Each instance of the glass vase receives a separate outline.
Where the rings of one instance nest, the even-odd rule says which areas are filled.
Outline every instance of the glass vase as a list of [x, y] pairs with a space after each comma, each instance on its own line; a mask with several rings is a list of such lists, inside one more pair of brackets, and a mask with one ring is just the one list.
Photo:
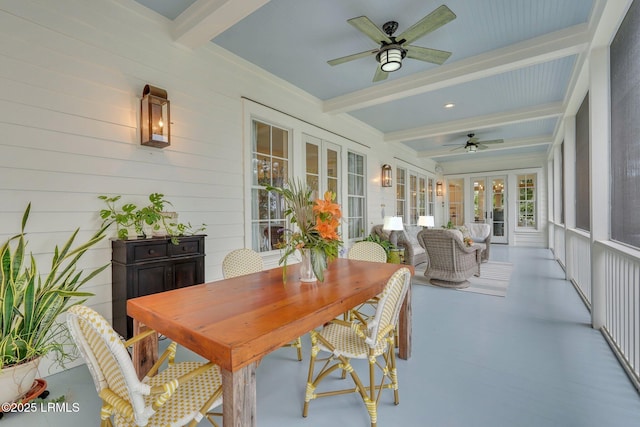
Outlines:
[[300, 252], [301, 257], [300, 270], [300, 278], [301, 282], [307, 282], [309, 283], [318, 281], [312, 267], [311, 254], [309, 249], [301, 249]]

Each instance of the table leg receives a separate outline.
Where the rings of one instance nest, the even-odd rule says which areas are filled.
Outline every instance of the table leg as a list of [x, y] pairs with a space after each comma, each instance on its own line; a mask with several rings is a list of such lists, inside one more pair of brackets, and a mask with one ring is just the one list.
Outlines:
[[399, 352], [398, 357], [407, 360], [411, 357], [412, 341], [412, 320], [411, 297], [411, 287], [410, 285], [401, 308], [399, 319], [399, 346], [398, 350]]
[[223, 425], [226, 427], [256, 427], [257, 423], [256, 418], [256, 369], [257, 365], [255, 362], [246, 366], [235, 372], [231, 372], [225, 369], [221, 369], [223, 390]]
[[[151, 334], [151, 335], [133, 344], [132, 355], [132, 361], [139, 379], [142, 379], [155, 363], [158, 359], [158, 334]], [[133, 336], [136, 336], [149, 328], [142, 324], [137, 320], [133, 318]]]

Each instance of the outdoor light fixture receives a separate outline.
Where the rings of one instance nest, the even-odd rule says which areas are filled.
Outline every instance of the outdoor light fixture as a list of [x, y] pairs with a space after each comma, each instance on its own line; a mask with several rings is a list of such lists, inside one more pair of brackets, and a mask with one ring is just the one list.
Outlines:
[[392, 72], [397, 70], [401, 68], [402, 64], [402, 60], [407, 53], [398, 45], [389, 45], [379, 52], [377, 56], [378, 61], [380, 62], [382, 71], [387, 72]]
[[392, 185], [392, 169], [390, 165], [388, 164], [384, 164], [383, 166], [382, 164], [381, 175], [381, 186], [384, 187], [391, 187]]
[[436, 184], [436, 196], [443, 196], [443, 185], [441, 181], [438, 181]]
[[170, 145], [170, 102], [167, 98], [167, 92], [163, 89], [157, 88], [150, 85], [145, 85], [142, 96], [141, 105], [141, 144], [147, 146], [151, 146], [159, 148], [163, 148]]
[[435, 225], [435, 220], [434, 216], [419, 216], [417, 225], [429, 228], [430, 227], [434, 227]]

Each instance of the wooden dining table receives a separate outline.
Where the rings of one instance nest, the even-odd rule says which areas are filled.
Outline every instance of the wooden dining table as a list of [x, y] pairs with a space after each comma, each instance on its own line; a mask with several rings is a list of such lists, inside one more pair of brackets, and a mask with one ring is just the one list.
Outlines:
[[[266, 270], [261, 272], [140, 297], [127, 301], [127, 314], [134, 319], [134, 330], [148, 327], [220, 366], [223, 384], [223, 423], [225, 427], [256, 427], [256, 367], [264, 356], [379, 294], [395, 271], [404, 267], [414, 272], [412, 266], [337, 259], [329, 264], [324, 282], [304, 283], [300, 281], [298, 264], [287, 266], [285, 281], [282, 267]], [[399, 324], [399, 358], [408, 359], [411, 354], [411, 300], [409, 291], [402, 307]], [[133, 359], [139, 374], [143, 374], [157, 358], [157, 338], [135, 345]]]

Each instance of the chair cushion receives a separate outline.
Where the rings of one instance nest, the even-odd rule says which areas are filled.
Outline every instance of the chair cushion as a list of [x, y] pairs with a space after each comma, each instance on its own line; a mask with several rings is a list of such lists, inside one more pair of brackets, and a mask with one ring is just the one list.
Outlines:
[[454, 238], [458, 239], [458, 240], [462, 241], [464, 237], [463, 233], [459, 230], [455, 229], [448, 229], [445, 231], [447, 231], [454, 236]]
[[489, 224], [477, 223], [468, 223], [464, 225], [469, 231], [471, 238], [476, 242], [484, 242], [489, 236], [491, 229]]
[[[320, 333], [336, 350], [335, 355], [342, 355], [348, 358], [363, 359], [368, 358], [369, 347], [365, 342], [365, 340], [359, 337], [350, 327], [334, 323], [325, 326]], [[374, 351], [376, 356], [381, 354], [386, 350], [387, 340], [380, 340]], [[331, 353], [331, 350], [326, 347], [320, 341], [318, 344], [321, 350]]]
[[[148, 426], [183, 426], [190, 421], [212, 395], [212, 391], [221, 386], [221, 377], [219, 367], [215, 366], [213, 368], [181, 385], [170, 398], [149, 420]], [[202, 362], [182, 362], [170, 366], [152, 378], [145, 378], [145, 382], [152, 386], [160, 385], [172, 379], [177, 378], [201, 366]], [[135, 422], [116, 413], [115, 418], [116, 426], [136, 427]], [[158, 396], [145, 396], [145, 406], [149, 407]], [[222, 404], [222, 396], [213, 403], [210, 409]]]

